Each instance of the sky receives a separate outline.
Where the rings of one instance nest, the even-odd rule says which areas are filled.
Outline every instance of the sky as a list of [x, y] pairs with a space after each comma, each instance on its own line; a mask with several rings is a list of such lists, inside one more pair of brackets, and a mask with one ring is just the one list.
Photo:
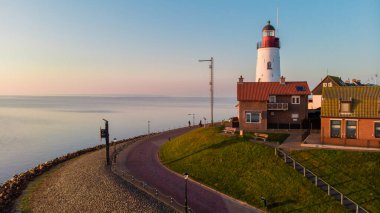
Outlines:
[[55, 1], [33, 0], [0, 0], [0, 95], [152, 95], [175, 96], [209, 96], [209, 71], [207, 63], [198, 63], [199, 59], [215, 58], [215, 96], [230, 97], [236, 96], [236, 83], [240, 74], [248, 81], [254, 81], [257, 55], [256, 43], [261, 40], [261, 29], [269, 19], [276, 28], [276, 10], [279, 9], [278, 35], [281, 41], [281, 73], [290, 81], [307, 81], [311, 90], [328, 74], [342, 77], [343, 80], [354, 78], [374, 82], [376, 74], [380, 75], [380, 0], [339, 0], [309, 1], [299, 0], [277, 1], [236, 0], [232, 1], [220, 0], [131, 0], [119, 1], [75, 0]]

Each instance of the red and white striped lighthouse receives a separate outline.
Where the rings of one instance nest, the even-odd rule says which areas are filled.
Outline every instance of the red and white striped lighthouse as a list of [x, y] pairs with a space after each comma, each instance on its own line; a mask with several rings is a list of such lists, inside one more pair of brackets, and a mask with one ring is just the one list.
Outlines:
[[280, 68], [280, 56], [279, 52], [280, 46], [280, 41], [278, 37], [276, 37], [276, 31], [274, 27], [270, 24], [269, 20], [262, 30], [262, 41], [257, 43], [257, 54], [256, 77], [256, 82], [276, 82], [280, 80], [281, 73]]

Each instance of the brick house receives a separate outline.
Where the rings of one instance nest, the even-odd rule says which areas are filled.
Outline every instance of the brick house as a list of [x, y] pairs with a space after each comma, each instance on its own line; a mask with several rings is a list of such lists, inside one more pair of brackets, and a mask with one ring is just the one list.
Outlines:
[[324, 144], [351, 146], [370, 147], [380, 147], [380, 86], [362, 86], [358, 87], [346, 86], [344, 87], [329, 87], [323, 88], [322, 96], [321, 119], [321, 142]]
[[352, 79], [352, 81], [349, 80], [343, 81], [340, 77], [328, 75], [312, 90], [312, 100], [309, 106], [309, 109], [317, 109], [321, 107], [322, 93], [323, 88], [329, 87], [344, 86], [369, 86], [372, 84], [362, 84], [360, 80], [356, 79]]
[[280, 82], [244, 82], [241, 76], [237, 85], [237, 91], [239, 127], [243, 130], [250, 131], [263, 130], [279, 128], [301, 128], [308, 119], [308, 111], [307, 107], [308, 103], [308, 96], [310, 92], [307, 82], [285, 82], [285, 78], [281, 77]]
[[322, 92], [323, 88], [327, 87], [346, 86], [345, 82], [340, 79], [342, 78], [339, 77], [328, 75], [312, 90], [312, 103], [309, 109], [317, 109], [321, 107]]

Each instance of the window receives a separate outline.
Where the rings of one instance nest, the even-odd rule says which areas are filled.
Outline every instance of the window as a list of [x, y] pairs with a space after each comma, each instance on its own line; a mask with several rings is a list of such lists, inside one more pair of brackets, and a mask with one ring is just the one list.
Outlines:
[[327, 83], [323, 83], [323, 87], [327, 87]]
[[341, 101], [340, 104], [340, 112], [343, 113], [351, 113], [351, 101]]
[[357, 137], [357, 121], [349, 120], [347, 120], [346, 123], [346, 138], [352, 139], [356, 139]]
[[297, 114], [291, 114], [291, 117], [293, 121], [297, 121], [299, 117], [299, 114], [295, 113]]
[[267, 31], [269, 30], [267, 30], [263, 32], [263, 35], [266, 36], [275, 36], [275, 32], [272, 30]]
[[330, 123], [330, 137], [333, 138], [340, 138], [341, 136], [341, 120], [331, 120]]
[[245, 113], [246, 117], [246, 123], [260, 123], [261, 113], [259, 112], [247, 112]]
[[329, 82], [328, 85], [328, 87], [332, 87], [332, 82]]
[[267, 62], [267, 69], [272, 69], [271, 62]]
[[374, 125], [374, 134], [376, 138], [380, 138], [380, 122], [375, 122]]
[[269, 96], [269, 103], [276, 103], [276, 96]]
[[294, 104], [300, 104], [300, 96], [292, 96], [291, 99], [291, 103]]

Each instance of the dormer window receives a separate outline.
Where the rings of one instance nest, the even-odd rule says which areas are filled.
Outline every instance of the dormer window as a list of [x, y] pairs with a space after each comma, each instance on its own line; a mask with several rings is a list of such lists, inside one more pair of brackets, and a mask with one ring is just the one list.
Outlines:
[[272, 69], [271, 62], [267, 62], [267, 69]]
[[351, 113], [352, 111], [352, 100], [350, 97], [350, 100], [340, 100], [339, 107], [340, 107], [339, 110], [340, 113]]

